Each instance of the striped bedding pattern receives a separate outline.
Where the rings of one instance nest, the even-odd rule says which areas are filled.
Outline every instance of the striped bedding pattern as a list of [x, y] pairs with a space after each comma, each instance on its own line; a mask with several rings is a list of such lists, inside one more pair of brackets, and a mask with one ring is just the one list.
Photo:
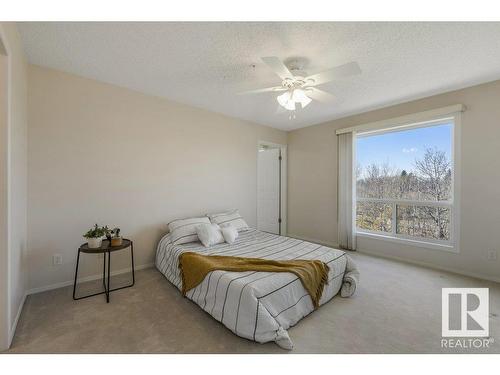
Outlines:
[[[236, 334], [242, 337], [262, 343], [274, 341], [283, 348], [291, 349], [293, 345], [286, 330], [314, 310], [312, 300], [296, 275], [290, 273], [243, 272], [213, 271], [209, 273], [203, 282], [187, 293], [187, 297]], [[163, 237], [158, 244], [156, 258], [156, 268], [181, 291], [182, 285], [178, 263], [179, 256], [184, 252], [190, 251], [208, 255], [217, 255], [251, 257], [278, 260], [305, 259], [315, 259], [323, 261], [329, 266], [329, 283], [325, 286], [320, 305], [325, 303], [338, 293], [342, 286], [348, 256], [343, 251], [300, 240], [263, 232], [253, 229], [242, 232], [232, 245], [225, 243], [206, 248], [199, 242], [177, 245], [172, 244], [169, 233]]]
[[210, 220], [206, 217], [200, 217], [198, 218], [194, 218], [175, 220], [168, 224], [171, 239], [174, 244], [181, 244], [193, 242], [199, 240], [196, 230], [196, 226], [203, 224], [210, 224]]

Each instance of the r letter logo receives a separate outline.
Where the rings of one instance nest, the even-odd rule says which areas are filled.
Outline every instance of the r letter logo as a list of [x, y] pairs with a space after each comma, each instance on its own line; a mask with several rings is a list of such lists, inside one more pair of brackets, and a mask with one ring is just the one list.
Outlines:
[[488, 288], [442, 288], [442, 337], [489, 337], [489, 292]]

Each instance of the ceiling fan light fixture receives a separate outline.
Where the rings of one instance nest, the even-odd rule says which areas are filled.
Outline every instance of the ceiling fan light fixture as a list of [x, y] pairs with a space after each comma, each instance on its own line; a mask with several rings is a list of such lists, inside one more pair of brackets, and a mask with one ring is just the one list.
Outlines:
[[296, 89], [293, 91], [292, 100], [296, 103], [300, 103], [303, 109], [304, 108], [312, 101], [312, 99], [308, 97], [302, 89]]
[[295, 101], [294, 103], [291, 99], [290, 101], [288, 101], [285, 107], [286, 109], [290, 111], [294, 111], [296, 108]]
[[292, 111], [295, 110], [295, 103], [293, 99], [293, 92], [287, 91], [283, 94], [278, 96], [277, 100], [280, 105], [288, 110]]
[[300, 104], [303, 109], [310, 103], [311, 103], [312, 99], [307, 96], [304, 90], [298, 88], [290, 91], [287, 91], [281, 95], [278, 96], [277, 99], [278, 102], [281, 106], [290, 111], [294, 111], [296, 108], [296, 104]]
[[291, 93], [288, 91], [287, 91], [282, 94], [278, 96], [277, 95], [277, 100], [280, 105], [284, 107], [285, 107], [287, 103], [291, 98]]

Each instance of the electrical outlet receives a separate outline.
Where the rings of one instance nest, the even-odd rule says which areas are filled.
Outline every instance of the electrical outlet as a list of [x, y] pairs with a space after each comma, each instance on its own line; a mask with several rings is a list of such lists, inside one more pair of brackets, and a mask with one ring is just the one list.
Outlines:
[[489, 250], [487, 256], [488, 260], [497, 260], [498, 258], [498, 254], [496, 250]]
[[62, 260], [62, 255], [60, 254], [54, 254], [53, 257], [53, 265], [62, 265], [63, 261]]

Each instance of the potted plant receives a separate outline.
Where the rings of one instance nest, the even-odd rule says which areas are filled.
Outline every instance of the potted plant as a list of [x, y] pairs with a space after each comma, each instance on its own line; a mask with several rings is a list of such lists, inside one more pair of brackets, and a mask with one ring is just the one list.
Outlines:
[[111, 242], [111, 246], [120, 246], [122, 243], [122, 238], [120, 235], [120, 228], [115, 228], [110, 232], [112, 233]]
[[101, 228], [103, 229], [103, 230], [107, 240], [111, 243], [112, 233], [113, 235], [113, 230], [109, 229], [107, 225]]
[[95, 226], [86, 232], [83, 236], [83, 237], [87, 239], [89, 248], [97, 248], [101, 247], [102, 243], [102, 238], [105, 233], [104, 229], [95, 224]]

